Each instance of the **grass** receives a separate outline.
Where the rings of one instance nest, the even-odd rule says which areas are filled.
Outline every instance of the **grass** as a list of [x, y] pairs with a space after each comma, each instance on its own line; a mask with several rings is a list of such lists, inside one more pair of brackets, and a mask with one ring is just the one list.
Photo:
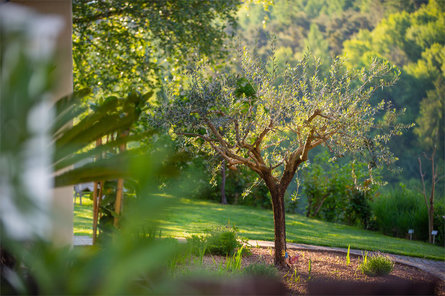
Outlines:
[[[162, 225], [162, 234], [171, 237], [187, 237], [194, 234], [199, 235], [204, 234], [205, 230], [217, 225], [225, 225], [229, 223], [238, 227], [239, 235], [250, 239], [274, 241], [273, 211], [244, 206], [224, 205], [207, 201], [182, 198], [160, 197], [161, 198], [168, 198], [172, 201], [165, 219], [160, 221]], [[334, 247], [339, 247], [355, 249], [374, 251], [440, 260], [445, 260], [444, 248], [417, 241], [413, 241], [385, 236], [377, 232], [367, 231], [354, 227], [326, 222], [294, 214], [286, 214], [287, 241], [291, 242]], [[77, 235], [91, 235], [91, 222], [92, 210], [91, 201], [84, 199], [84, 206], [75, 205], [74, 232]]]
[[82, 198], [82, 205], [79, 205], [79, 199], [76, 199], [76, 203], [74, 205], [74, 220], [73, 231], [75, 235], [85, 235], [92, 236], [92, 228], [93, 206], [93, 202], [86, 196]]

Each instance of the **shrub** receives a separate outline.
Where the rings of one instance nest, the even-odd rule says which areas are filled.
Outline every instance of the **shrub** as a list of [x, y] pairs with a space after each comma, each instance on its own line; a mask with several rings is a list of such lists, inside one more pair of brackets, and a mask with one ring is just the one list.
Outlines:
[[225, 255], [223, 256], [231, 255], [236, 251], [234, 250], [242, 245], [237, 239], [237, 235], [236, 231], [232, 228], [223, 227], [215, 229], [211, 232], [207, 239], [207, 249], [208, 253], [216, 255]]
[[[243, 246], [243, 241], [239, 236], [238, 238], [237, 229], [235, 226], [230, 227], [228, 226], [218, 226], [209, 231], [206, 236], [200, 236], [194, 235], [187, 239], [188, 244], [192, 250], [193, 255], [200, 256], [204, 249], [206, 254], [229, 256], [233, 255], [237, 249]], [[250, 249], [248, 247], [244, 247], [242, 251], [242, 256], [250, 254]]]
[[[219, 167], [216, 167], [216, 160], [200, 154], [193, 156], [179, 164], [184, 178], [188, 187], [192, 188], [190, 197], [221, 202], [221, 171]], [[258, 176], [248, 168], [241, 166], [235, 171], [226, 168], [226, 175], [225, 194], [229, 204], [236, 204], [268, 209], [272, 208], [270, 195], [268, 197], [268, 190], [263, 182], [256, 183]], [[200, 174], [195, 172], [203, 172]]]
[[443, 195], [442, 197], [435, 200], [434, 207], [434, 230], [438, 230], [438, 234], [435, 239], [437, 245], [441, 246], [445, 246], [444, 235], [445, 237], [445, 219], [443, 218], [445, 215], [445, 199]]
[[365, 274], [369, 276], [380, 276], [389, 274], [393, 269], [394, 265], [393, 261], [388, 257], [381, 254], [377, 254], [377, 255], [369, 257], [371, 258], [366, 259], [366, 257], [365, 257], [364, 261], [360, 266], [361, 271]]
[[401, 185], [386, 192], [374, 200], [372, 204], [373, 210], [379, 230], [385, 234], [400, 237], [406, 237], [407, 235], [408, 229], [414, 229], [414, 238], [421, 240], [428, 240], [428, 216], [425, 203], [421, 194], [406, 188], [402, 185]]
[[196, 256], [200, 256], [207, 251], [207, 242], [205, 237], [196, 235], [192, 235], [191, 237], [187, 238], [187, 245], [190, 253]]
[[[379, 185], [370, 182], [366, 163], [360, 162], [341, 160], [343, 161], [331, 161], [328, 151], [323, 151], [315, 156], [312, 164], [303, 174], [302, 193], [307, 199], [306, 215], [309, 217], [319, 218], [326, 221], [344, 223], [350, 225], [358, 225], [366, 229], [372, 229], [372, 213], [370, 203], [374, 196], [376, 190]], [[378, 181], [380, 177], [378, 171], [374, 173], [374, 178]]]
[[243, 273], [247, 275], [255, 276], [276, 277], [278, 273], [276, 268], [272, 265], [260, 262], [261, 263], [256, 263], [249, 265], [248, 266], [244, 268]]

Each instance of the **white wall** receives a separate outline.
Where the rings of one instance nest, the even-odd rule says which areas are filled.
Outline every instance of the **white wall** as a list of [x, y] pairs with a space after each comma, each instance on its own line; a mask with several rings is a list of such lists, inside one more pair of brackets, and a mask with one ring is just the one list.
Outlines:
[[[57, 44], [57, 52], [56, 69], [57, 73], [55, 76], [58, 80], [56, 83], [57, 87], [54, 91], [54, 100], [71, 93], [73, 91], [72, 48], [72, 4], [71, 0], [12, 0], [11, 2], [29, 7], [43, 14], [57, 15], [63, 19], [65, 25], [59, 36]], [[72, 244], [73, 226], [73, 186], [58, 188], [53, 191], [53, 205], [56, 216], [54, 218], [52, 238], [54, 242], [59, 245]]]

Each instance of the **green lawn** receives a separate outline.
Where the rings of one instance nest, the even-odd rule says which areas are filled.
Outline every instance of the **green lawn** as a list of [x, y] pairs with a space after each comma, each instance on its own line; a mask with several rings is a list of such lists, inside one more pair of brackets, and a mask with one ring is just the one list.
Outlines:
[[76, 199], [76, 202], [74, 206], [74, 220], [73, 231], [75, 235], [87, 235], [92, 236], [92, 227], [93, 205], [92, 200], [85, 196], [82, 200], [82, 206], [79, 205], [79, 199]]
[[[201, 234], [207, 229], [214, 225], [225, 225], [229, 223], [238, 227], [240, 235], [249, 239], [266, 240], [272, 241], [274, 237], [273, 226], [273, 216], [272, 211], [243, 206], [223, 205], [206, 201], [194, 200], [183, 198], [171, 198], [173, 202], [165, 219], [161, 221], [163, 235], [174, 237], [186, 237], [192, 234]], [[378, 250], [383, 252], [435, 259], [445, 260], [445, 249], [430, 244], [385, 236], [376, 232], [366, 231], [358, 228], [311, 219], [295, 214], [287, 214], [287, 241], [291, 242], [347, 248], [350, 243], [352, 249], [373, 250]], [[92, 208], [91, 201], [84, 199], [84, 206], [75, 205], [74, 234], [79, 235], [91, 235], [91, 224]]]

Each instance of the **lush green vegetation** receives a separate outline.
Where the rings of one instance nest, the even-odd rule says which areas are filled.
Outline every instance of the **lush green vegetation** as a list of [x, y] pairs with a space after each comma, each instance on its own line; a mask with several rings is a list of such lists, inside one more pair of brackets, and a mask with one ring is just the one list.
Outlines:
[[[184, 70], [195, 62], [210, 61], [219, 72], [233, 73], [240, 69], [226, 55], [236, 56], [237, 49], [232, 42], [239, 36], [242, 44], [253, 50], [255, 58], [265, 59], [270, 53], [271, 44], [274, 40], [276, 71], [280, 73], [297, 64], [307, 48], [323, 62], [318, 71], [321, 77], [328, 77], [328, 65], [338, 56], [344, 56], [349, 70], [368, 67], [373, 56], [397, 66], [401, 73], [400, 79], [394, 87], [377, 90], [371, 102], [374, 107], [378, 104], [377, 98], [384, 98], [399, 109], [406, 108], [406, 115], [397, 118], [398, 123], [417, 123], [414, 127], [388, 143], [398, 160], [394, 166], [402, 167], [403, 171], [377, 171], [372, 160], [368, 164], [372, 171], [367, 172], [365, 163], [356, 163], [355, 172], [350, 158], [328, 164], [322, 148], [308, 155], [310, 164], [298, 176], [297, 182], [292, 182], [285, 197], [285, 207], [287, 211], [316, 217], [329, 221], [361, 226], [367, 229], [378, 228], [386, 233], [391, 233], [380, 226], [400, 228], [394, 235], [403, 237], [406, 230], [388, 217], [399, 216], [396, 212], [373, 212], [379, 207], [371, 206], [373, 199], [381, 203], [381, 197], [396, 193], [399, 181], [413, 191], [421, 189], [417, 159], [424, 151], [430, 154], [435, 144], [443, 151], [443, 127], [444, 77], [445, 16], [443, 0], [401, 0], [381, 1], [359, 0], [278, 0], [273, 2], [265, 0], [243, 2], [234, 0], [195, 6], [196, 1], [153, 1], [149, 3], [138, 0], [131, 3], [112, 1], [95, 5], [78, 1], [73, 1], [74, 78], [75, 88], [92, 87], [91, 101], [100, 100], [101, 95], [121, 93], [129, 89], [144, 91], [157, 88], [144, 107], [135, 132], [146, 131], [154, 126], [148, 119], [158, 104], [167, 101], [168, 89], [182, 98], [187, 91], [187, 77]], [[225, 169], [220, 157], [207, 157], [186, 143], [178, 141], [176, 149], [192, 156], [176, 163], [184, 173], [187, 166], [204, 173], [199, 177], [182, 175], [194, 184], [193, 196], [220, 201], [222, 181], [219, 172]], [[264, 183], [253, 173], [239, 166], [237, 171], [226, 170], [225, 195], [229, 203], [253, 205], [271, 209], [271, 197]], [[442, 186], [436, 186], [436, 200], [437, 218], [442, 214], [445, 194]], [[439, 175], [443, 174], [444, 154], [437, 153]], [[443, 230], [444, 220], [435, 218], [434, 229]], [[150, 147], [153, 143], [142, 140], [136, 146]], [[368, 147], [370, 154], [380, 153], [381, 148]], [[428, 231], [419, 228], [417, 238], [423, 238]], [[388, 116], [376, 115], [375, 121], [379, 123]], [[431, 176], [427, 172], [426, 179], [427, 189], [431, 184]], [[423, 161], [425, 171], [430, 172], [430, 163]], [[418, 225], [424, 224], [425, 214], [421, 213]], [[389, 182], [388, 188], [380, 186]]]
[[[162, 236], [181, 237], [187, 237], [193, 235], [203, 235], [214, 226], [231, 224], [238, 227], [239, 235], [249, 239], [273, 241], [274, 237], [272, 211], [245, 206], [223, 205], [216, 203], [200, 200], [195, 200], [183, 198], [179, 199], [170, 198], [173, 206], [169, 207], [168, 214], [161, 222]], [[445, 256], [442, 248], [421, 242], [389, 237], [376, 232], [367, 231], [354, 227], [326, 222], [309, 218], [296, 214], [287, 214], [287, 241], [291, 242], [347, 248], [349, 244], [353, 249], [376, 250], [390, 253], [444, 260]], [[85, 221], [85, 216], [79, 216], [75, 214], [75, 234], [90, 234], [89, 230], [83, 228]], [[83, 206], [76, 205], [76, 213], [83, 215], [87, 214], [89, 209], [88, 203]]]
[[[328, 145], [331, 155], [343, 159], [335, 163], [317, 163], [317, 158], [278, 159], [275, 150], [249, 151], [237, 160], [271, 158], [288, 165], [306, 161], [307, 167], [285, 197], [286, 208], [292, 212], [287, 217], [287, 240], [295, 242], [373, 250], [444, 260], [443, 248], [424, 243], [389, 237], [352, 226], [329, 223], [295, 214], [299, 212], [332, 221], [369, 227], [376, 224], [382, 232], [402, 236], [411, 225], [420, 239], [425, 238], [425, 211], [421, 197], [413, 191], [422, 187], [426, 204], [429, 190], [443, 173], [444, 154], [437, 155], [437, 178], [434, 173], [434, 162], [423, 161], [422, 185], [419, 180], [420, 155], [430, 156], [444, 150], [445, 28], [445, 0], [287, 0], [217, 1], [183, 0], [87, 1], [73, 0], [73, 19], [74, 94], [55, 103], [51, 95], [57, 83], [52, 46], [58, 27], [56, 21], [5, 3], [0, 10], [0, 34], [5, 41], [0, 44], [3, 77], [0, 81], [0, 191], [3, 195], [0, 219], [1, 263], [0, 294], [175, 294], [181, 283], [171, 275], [188, 256], [174, 239], [151, 239], [159, 233], [167, 237], [201, 235], [214, 226], [236, 225], [242, 235], [252, 239], [272, 240], [274, 236], [272, 211], [253, 207], [222, 205], [206, 201], [180, 198], [184, 196], [215, 197], [220, 188], [208, 188], [209, 180], [221, 186], [223, 177], [198, 177], [196, 173], [221, 162], [221, 158], [205, 158], [194, 149], [203, 145], [181, 140], [171, 133], [175, 129], [153, 131], [156, 122], [165, 120], [155, 109], [164, 103], [183, 103], [191, 100], [188, 71], [194, 64], [209, 63], [213, 73], [235, 77], [238, 85], [230, 110], [211, 105], [213, 114], [232, 113], [229, 120], [247, 115], [247, 128], [262, 122], [252, 115], [254, 100], [263, 99], [266, 104], [254, 111], [264, 115], [271, 111], [265, 107], [283, 94], [286, 84], [279, 80], [271, 82], [268, 94], [260, 91], [258, 77], [239, 77], [240, 64], [234, 65], [233, 37], [239, 36], [253, 52], [255, 61], [274, 53], [273, 62], [265, 70], [282, 74], [299, 64], [307, 47], [320, 59], [321, 65], [306, 55], [304, 80], [314, 76], [311, 83], [301, 83], [302, 94], [293, 93], [295, 101], [289, 106], [290, 116], [281, 116], [279, 123], [299, 123], [303, 129], [294, 130], [299, 138], [311, 129], [303, 150], [308, 151], [310, 140], [317, 136], [321, 142], [328, 125], [313, 130], [314, 117], [333, 120], [309, 103], [324, 100], [332, 87], [338, 100], [324, 106], [329, 112], [338, 108], [348, 111], [338, 128], [351, 127], [347, 119], [358, 113], [343, 104], [353, 97], [334, 84], [355, 86], [365, 80], [372, 65], [371, 58], [397, 66], [401, 73], [399, 84], [389, 89], [368, 89], [374, 96], [362, 106], [365, 110], [378, 108], [380, 97], [389, 100], [396, 109], [406, 108], [406, 117], [400, 117], [395, 112], [378, 115], [371, 112], [369, 122], [380, 128], [365, 139], [353, 135], [349, 143], [362, 153], [375, 156], [383, 151], [370, 140], [375, 137], [386, 145], [389, 139], [376, 134], [386, 128], [397, 130], [404, 124], [417, 123], [416, 127], [389, 143], [404, 172], [378, 171], [379, 158], [359, 164]], [[48, 211], [52, 188], [90, 181], [117, 179], [114, 186], [100, 186], [107, 191], [100, 212], [100, 248], [59, 248], [47, 241], [51, 223], [59, 223]], [[242, 171], [228, 175], [228, 200], [270, 208], [270, 197], [262, 184], [252, 190], [256, 181], [254, 175]], [[429, 209], [429, 234], [434, 227], [444, 234], [444, 186], [437, 185], [434, 218], [432, 197]], [[92, 205], [86, 201], [83, 206], [76, 206], [75, 234], [90, 234]], [[220, 269], [240, 271], [241, 247]], [[329, 71], [328, 65], [345, 55], [347, 71]], [[234, 235], [220, 235], [215, 241], [234, 247]], [[227, 133], [219, 124], [213, 135], [237, 137], [239, 133]], [[269, 141], [274, 145], [289, 135], [284, 131]], [[241, 142], [248, 141], [237, 147], [253, 147], [248, 131]], [[226, 152], [240, 153], [240, 149], [222, 142]], [[47, 45], [36, 51], [28, 45], [36, 43]], [[392, 184], [394, 191], [380, 188], [386, 181]], [[128, 192], [122, 207], [124, 177]], [[358, 120], [351, 126], [358, 131], [364, 126]], [[197, 136], [207, 138], [208, 132], [198, 129]], [[399, 182], [410, 191], [397, 192]], [[369, 178], [361, 175], [360, 166], [367, 170]], [[249, 190], [255, 198], [242, 199]], [[43, 34], [31, 34], [37, 26]], [[347, 211], [353, 213], [352, 219], [345, 219]], [[262, 265], [258, 273], [269, 273]], [[299, 89], [298, 83], [290, 83], [291, 88]], [[341, 73], [362, 73], [352, 77]], [[203, 83], [224, 83], [222, 79]], [[286, 189], [292, 180], [286, 177]], [[280, 109], [278, 101], [271, 106]]]
[[[378, 57], [398, 66], [402, 73], [401, 78], [397, 85], [378, 94], [390, 100], [394, 106], [408, 109], [406, 115], [398, 120], [407, 123], [417, 122], [416, 127], [398, 138], [392, 141], [392, 149], [400, 160], [397, 165], [403, 168], [403, 172], [398, 174], [390, 173], [385, 175], [386, 180], [392, 182], [406, 182], [411, 179], [419, 181], [417, 158], [422, 152], [430, 152], [434, 145], [438, 146], [439, 151], [443, 151], [444, 120], [443, 115], [444, 98], [444, 71], [445, 21], [444, 0], [409, 0], [374, 1], [360, 0], [351, 1], [301, 0], [277, 0], [273, 6], [266, 9], [262, 5], [247, 4], [242, 7], [239, 13], [240, 20], [239, 33], [251, 48], [260, 56], [266, 56], [270, 42], [275, 35], [276, 45], [276, 57], [281, 65], [280, 69], [284, 69], [287, 63], [294, 65], [308, 47], [325, 64], [337, 56], [345, 56], [350, 69], [369, 65], [371, 57]], [[439, 158], [443, 163], [444, 157], [443, 153]]]

